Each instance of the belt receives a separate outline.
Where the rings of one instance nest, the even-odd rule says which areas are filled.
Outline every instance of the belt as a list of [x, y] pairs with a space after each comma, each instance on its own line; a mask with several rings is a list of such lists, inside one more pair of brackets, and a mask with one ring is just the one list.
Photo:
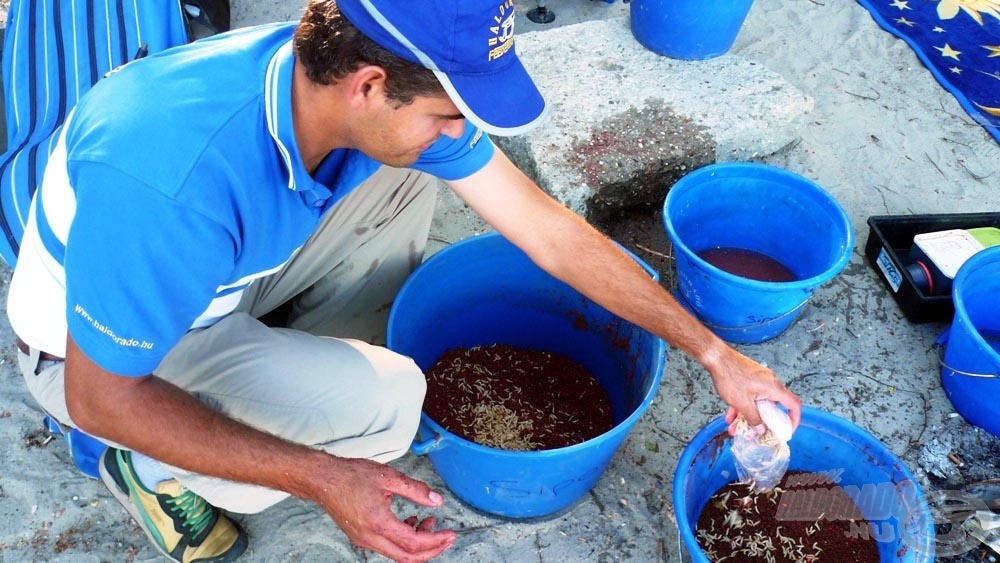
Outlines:
[[[39, 354], [39, 361], [63, 361], [64, 358], [42, 351]], [[30, 348], [20, 337], [16, 337], [16, 344], [19, 351], [27, 355], [30, 355]]]

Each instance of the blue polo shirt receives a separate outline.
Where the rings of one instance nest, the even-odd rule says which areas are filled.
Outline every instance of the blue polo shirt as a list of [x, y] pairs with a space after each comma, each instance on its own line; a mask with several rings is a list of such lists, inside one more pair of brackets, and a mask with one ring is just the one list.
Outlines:
[[[53, 345], [68, 330], [82, 350], [103, 369], [122, 375], [150, 374], [187, 330], [211, 325], [234, 309], [244, 289], [254, 280], [279, 269], [303, 245], [327, 211], [374, 172], [380, 164], [354, 149], [332, 152], [312, 177], [304, 167], [294, 137], [291, 101], [293, 24], [280, 24], [242, 30], [167, 51], [130, 64], [98, 84], [80, 101], [64, 128], [35, 201], [11, 291], [12, 299], [24, 300], [8, 308], [13, 327], [29, 344], [54, 352]], [[446, 180], [463, 178], [481, 169], [493, 154], [492, 143], [468, 123], [460, 140], [442, 136], [412, 167]], [[42, 300], [62, 299], [64, 323], [44, 318]]]

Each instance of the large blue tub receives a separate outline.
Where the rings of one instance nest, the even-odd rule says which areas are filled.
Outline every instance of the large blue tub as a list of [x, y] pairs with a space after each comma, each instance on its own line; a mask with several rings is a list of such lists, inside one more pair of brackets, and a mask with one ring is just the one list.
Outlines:
[[604, 434], [573, 446], [543, 451], [508, 451], [477, 445], [444, 429], [424, 413], [412, 451], [427, 455], [445, 484], [455, 495], [482, 511], [513, 518], [537, 517], [551, 514], [569, 506], [593, 487], [625, 438], [655, 396], [663, 371], [667, 345], [659, 338], [615, 316], [534, 265], [523, 252], [497, 234], [487, 234], [461, 241], [432, 256], [405, 282], [390, 312], [387, 340], [390, 349], [412, 357], [423, 370], [429, 369], [444, 352], [455, 347], [501, 344], [562, 354], [588, 369], [610, 398], [614, 427]]

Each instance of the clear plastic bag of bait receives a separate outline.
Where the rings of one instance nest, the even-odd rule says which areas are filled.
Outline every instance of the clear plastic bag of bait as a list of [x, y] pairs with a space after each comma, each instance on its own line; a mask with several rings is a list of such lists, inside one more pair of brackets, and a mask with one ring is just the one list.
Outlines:
[[761, 435], [742, 420], [732, 443], [732, 450], [740, 483], [747, 483], [754, 492], [767, 492], [779, 484], [788, 468], [790, 457], [790, 450], [787, 443], [780, 441], [770, 429]]
[[788, 468], [791, 453], [787, 442], [791, 437], [791, 423], [786, 414], [769, 401], [758, 401], [758, 409], [767, 426], [767, 430], [763, 433], [751, 426], [741, 417], [736, 421], [736, 431], [732, 441], [732, 451], [740, 483], [748, 484], [754, 492], [767, 492], [779, 484]]

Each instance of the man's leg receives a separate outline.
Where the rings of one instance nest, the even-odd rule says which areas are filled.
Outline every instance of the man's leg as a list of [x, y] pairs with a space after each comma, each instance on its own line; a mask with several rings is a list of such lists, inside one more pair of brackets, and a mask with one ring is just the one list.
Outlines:
[[291, 314], [285, 326], [318, 335], [355, 338], [372, 343], [383, 343], [389, 310], [397, 292], [410, 273], [422, 262], [436, 199], [436, 180], [426, 174], [384, 167], [330, 211], [309, 241], [282, 271], [254, 283], [245, 293], [239, 309], [258, 318], [291, 299]]
[[[319, 337], [297, 330], [269, 328], [247, 314], [235, 313], [207, 329], [190, 334], [173, 350], [156, 375], [189, 391], [213, 409], [261, 430], [298, 443], [319, 447], [341, 457], [365, 458], [386, 462], [405, 454], [416, 431], [425, 391], [424, 375], [411, 359], [360, 341]], [[257, 512], [285, 498], [287, 493], [195, 474], [171, 467], [171, 472], [184, 484], [215, 506], [242, 513]]]
[[[262, 430], [347, 457], [367, 457], [384, 462], [403, 454], [415, 432], [424, 393], [424, 377], [412, 361], [385, 349], [358, 342], [323, 338], [297, 330], [269, 329], [254, 319], [296, 296], [290, 325], [322, 333], [377, 340], [383, 332], [388, 305], [410, 271], [421, 261], [436, 195], [435, 183], [430, 177], [414, 172], [384, 168], [340, 202], [325, 218], [317, 232], [282, 271], [254, 283], [244, 295], [240, 310], [212, 327], [188, 333], [156, 370], [156, 375], [189, 391], [217, 409]], [[257, 512], [287, 496], [279, 492], [175, 470], [180, 480], [217, 506], [239, 512]], [[43, 370], [45, 385], [28, 385], [43, 408], [68, 426], [75, 426], [66, 414], [61, 363]], [[35, 377], [34, 370], [24, 370], [24, 378]]]
[[[156, 375], [191, 392], [212, 407], [254, 427], [299, 443], [320, 447], [338, 456], [388, 461], [404, 454], [416, 432], [426, 386], [422, 372], [410, 359], [365, 342], [383, 342], [388, 309], [404, 280], [422, 260], [436, 198], [436, 181], [423, 173], [383, 167], [330, 211], [309, 241], [282, 271], [254, 283], [245, 293], [238, 310], [212, 327], [189, 334], [162, 363]], [[286, 497], [284, 493], [174, 470], [174, 474], [186, 485], [216, 506], [239, 512], [256, 512]], [[254, 319], [291, 299], [290, 329], [270, 329]]]

